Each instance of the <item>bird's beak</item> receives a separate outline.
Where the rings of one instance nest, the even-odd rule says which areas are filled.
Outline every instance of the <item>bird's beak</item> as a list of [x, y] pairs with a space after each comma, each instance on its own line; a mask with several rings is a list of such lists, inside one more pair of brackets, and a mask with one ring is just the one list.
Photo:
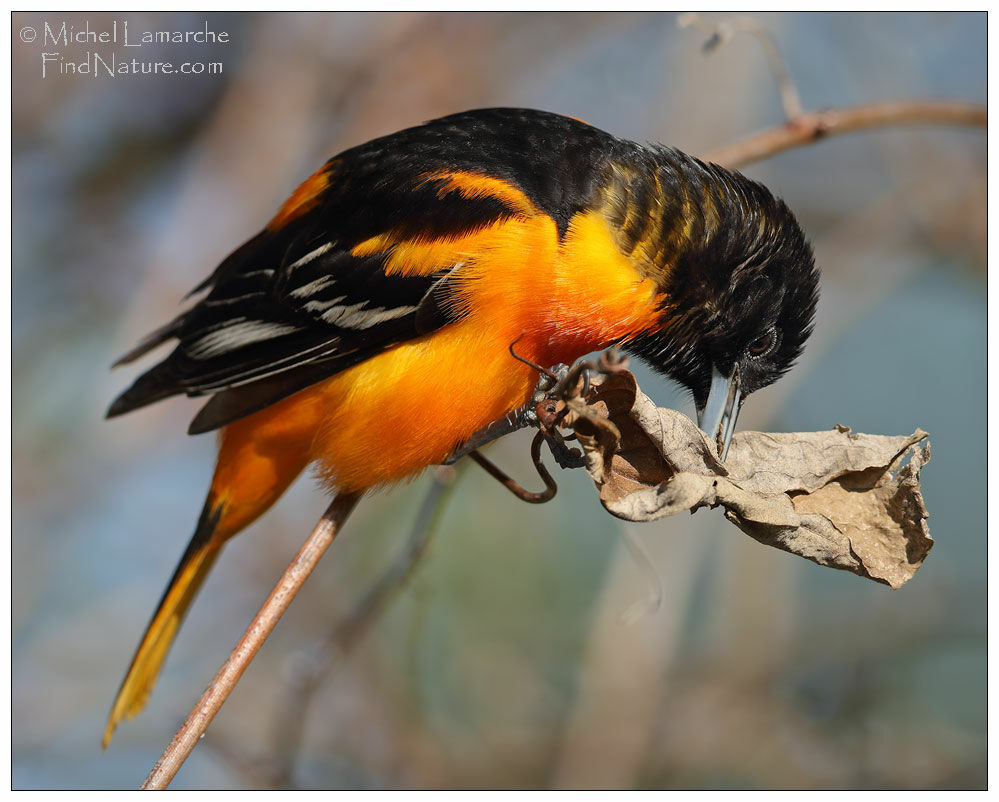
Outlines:
[[716, 367], [712, 367], [712, 378], [708, 397], [704, 407], [698, 410], [698, 426], [716, 443], [720, 441], [720, 457], [722, 461], [726, 459], [741, 404], [741, 396], [738, 366], [733, 367], [731, 376], [725, 377]]

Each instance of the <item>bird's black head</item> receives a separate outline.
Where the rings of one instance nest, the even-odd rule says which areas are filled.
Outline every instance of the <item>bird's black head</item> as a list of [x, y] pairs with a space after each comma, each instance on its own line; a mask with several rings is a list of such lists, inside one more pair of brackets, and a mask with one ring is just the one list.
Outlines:
[[792, 367], [811, 331], [818, 293], [818, 275], [810, 246], [789, 208], [761, 185], [737, 173], [703, 163], [672, 150], [662, 150], [657, 186], [664, 214], [659, 255], [663, 267], [662, 282], [666, 300], [658, 328], [632, 341], [625, 347], [692, 391], [704, 431], [721, 436], [727, 448], [741, 401], [751, 393], [774, 382]]

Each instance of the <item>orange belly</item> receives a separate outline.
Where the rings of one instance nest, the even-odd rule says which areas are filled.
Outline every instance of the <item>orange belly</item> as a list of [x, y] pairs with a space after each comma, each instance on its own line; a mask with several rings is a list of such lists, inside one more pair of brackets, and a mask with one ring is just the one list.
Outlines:
[[[477, 329], [474, 320], [397, 347], [347, 371], [316, 388], [326, 412], [315, 433], [314, 452], [321, 477], [332, 487], [352, 491], [397, 481], [447, 458], [456, 448], [478, 430], [526, 402], [537, 380], [537, 372], [509, 355], [509, 346], [521, 333]], [[572, 361], [579, 352], [554, 354], [554, 350], [524, 336], [516, 345], [517, 354], [545, 365], [560, 361]]]

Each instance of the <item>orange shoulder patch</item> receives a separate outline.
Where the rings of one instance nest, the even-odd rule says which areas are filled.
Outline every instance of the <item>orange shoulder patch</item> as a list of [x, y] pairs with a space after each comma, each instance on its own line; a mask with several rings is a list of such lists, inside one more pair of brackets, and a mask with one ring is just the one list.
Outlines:
[[467, 199], [474, 199], [488, 197], [499, 199], [518, 215], [533, 216], [539, 212], [524, 192], [505, 180], [481, 173], [465, 171], [437, 171], [423, 175], [424, 180], [428, 182], [437, 182], [440, 187], [438, 191], [439, 197], [451, 192], [457, 192]]
[[352, 255], [359, 258], [385, 253], [384, 268], [386, 274], [407, 276], [430, 275], [442, 269], [448, 269], [479, 256], [486, 251], [506, 244], [510, 237], [521, 230], [523, 223], [508, 220], [496, 222], [478, 229], [453, 236], [442, 236], [430, 239], [419, 238], [402, 238], [392, 231], [363, 241], [352, 248]]
[[386, 274], [415, 275], [429, 275], [435, 272], [475, 258], [487, 250], [507, 245], [513, 231], [519, 231], [525, 219], [539, 218], [541, 213], [524, 192], [505, 180], [477, 172], [441, 170], [427, 173], [421, 176], [419, 186], [434, 183], [439, 199], [454, 192], [467, 199], [493, 198], [499, 200], [513, 212], [514, 219], [504, 219], [473, 229], [459, 230], [450, 235], [442, 234], [431, 238], [419, 236], [401, 236], [398, 232], [390, 230], [357, 243], [350, 249], [353, 256], [361, 258], [381, 253], [386, 254], [384, 265]]
[[267, 228], [273, 231], [281, 228], [293, 220], [309, 211], [317, 205], [321, 196], [330, 185], [330, 169], [332, 165], [328, 163], [315, 173], [305, 180], [283, 204], [276, 215], [267, 223]]

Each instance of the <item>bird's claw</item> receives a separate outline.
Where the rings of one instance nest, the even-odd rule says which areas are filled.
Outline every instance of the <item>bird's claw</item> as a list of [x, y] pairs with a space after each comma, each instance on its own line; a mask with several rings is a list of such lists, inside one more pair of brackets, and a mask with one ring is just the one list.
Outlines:
[[[520, 361], [529, 363], [539, 371], [539, 379], [527, 403], [498, 420], [477, 431], [445, 460], [443, 464], [450, 464], [467, 455], [521, 499], [533, 503], [542, 503], [553, 498], [558, 487], [541, 460], [540, 446], [542, 441], [547, 442], [549, 449], [559, 466], [564, 469], [580, 468], [585, 464], [581, 451], [568, 447], [559, 426], [568, 410], [565, 401], [585, 396], [589, 393], [591, 372], [610, 373], [623, 370], [628, 360], [619, 356], [615, 348], [604, 352], [598, 362], [579, 360], [571, 367], [561, 363], [548, 369], [534, 365], [516, 354], [511, 345], [511, 354]], [[538, 429], [531, 446], [532, 460], [545, 485], [545, 490], [538, 493], [527, 491], [481, 454], [478, 449], [506, 434], [529, 427]]]
[[564, 469], [574, 469], [584, 467], [585, 463], [581, 450], [568, 447], [561, 436], [546, 435], [545, 438], [553, 457], [558, 465]]
[[501, 418], [489, 424], [476, 432], [464, 443], [455, 450], [442, 464], [451, 465], [461, 458], [503, 436], [525, 428], [541, 428], [537, 409], [540, 404], [547, 400], [550, 394], [559, 384], [569, 372], [569, 366], [561, 363], [541, 373], [529, 401]]
[[571, 366], [561, 363], [539, 371], [539, 378], [528, 402], [499, 419], [477, 431], [442, 463], [448, 465], [503, 436], [524, 428], [537, 428], [541, 430], [557, 463], [564, 469], [578, 468], [584, 465], [581, 451], [567, 447], [557, 427], [565, 413], [556, 409], [558, 402], [585, 395], [589, 392], [592, 374], [617, 372], [627, 366], [627, 357], [620, 357], [615, 347], [602, 353], [598, 361], [579, 360]]

